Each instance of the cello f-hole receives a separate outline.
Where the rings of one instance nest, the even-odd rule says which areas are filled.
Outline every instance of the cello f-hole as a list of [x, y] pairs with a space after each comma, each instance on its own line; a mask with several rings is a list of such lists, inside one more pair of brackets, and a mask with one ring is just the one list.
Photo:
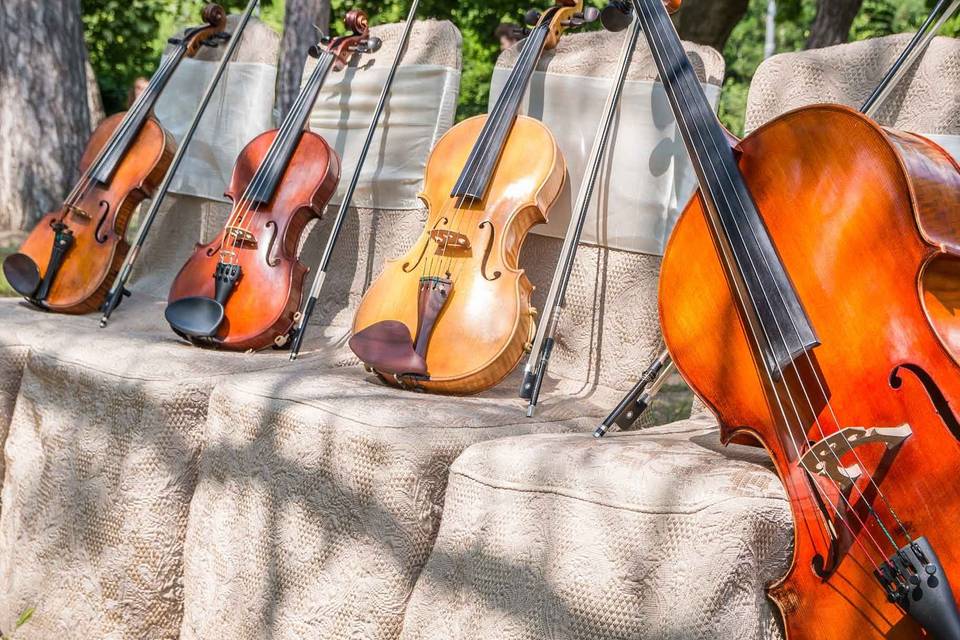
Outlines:
[[956, 440], [960, 441], [960, 420], [953, 411], [947, 399], [931, 375], [923, 368], [915, 364], [905, 363], [894, 368], [889, 377], [890, 386], [895, 390], [901, 390], [904, 381], [900, 375], [901, 368], [913, 374], [924, 388], [931, 403], [944, 424]]

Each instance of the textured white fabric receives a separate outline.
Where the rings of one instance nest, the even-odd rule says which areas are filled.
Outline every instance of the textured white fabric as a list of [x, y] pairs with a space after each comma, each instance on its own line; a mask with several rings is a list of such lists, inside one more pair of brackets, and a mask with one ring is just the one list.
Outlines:
[[[238, 155], [251, 139], [272, 127], [274, 94], [277, 72], [276, 65], [234, 62], [227, 67], [189, 146], [180, 169], [171, 182], [171, 192], [222, 201]], [[182, 61], [155, 106], [154, 114], [179, 144], [186, 132], [219, 62], [187, 59]]]
[[[353, 201], [356, 206], [395, 209], [417, 209], [423, 206], [417, 197], [422, 186], [427, 157], [440, 135], [452, 125], [459, 89], [459, 71], [441, 65], [407, 65], [398, 69], [390, 97], [371, 146], [369, 157], [363, 168]], [[348, 67], [345, 72], [331, 72], [310, 117], [310, 129], [324, 137], [339, 154], [343, 163], [343, 176], [331, 203], [340, 204], [355, 169], [356, 163], [388, 72], [386, 67]]]
[[[696, 188], [696, 179], [662, 84], [647, 79], [625, 82], [621, 104], [583, 231], [581, 242], [631, 252], [661, 255], [674, 224]], [[582, 184], [588, 160], [613, 79], [536, 72], [521, 111], [544, 121], [553, 133], [567, 161], [568, 183], [560, 199], [551, 211], [548, 223], [533, 228], [533, 233], [558, 238], [564, 237]], [[497, 99], [508, 77], [509, 69], [497, 68], [491, 84], [491, 105]], [[704, 83], [704, 89], [713, 107], [719, 103], [720, 86]]]
[[632, 638], [683, 640], [771, 640], [783, 638], [772, 606], [766, 602], [765, 585], [788, 569], [792, 542], [791, 513], [778, 477], [769, 469], [764, 451], [736, 446], [720, 451], [715, 427], [708, 420], [683, 422], [635, 433], [617, 433], [599, 441], [586, 434], [520, 436], [472, 445], [453, 463], [439, 534], [407, 608], [401, 640], [608, 640]]
[[[184, 607], [183, 543], [189, 504], [196, 486], [211, 391], [223, 377], [290, 367], [286, 352], [247, 354], [205, 351], [189, 346], [175, 336], [163, 320], [164, 299], [171, 280], [196, 241], [220, 230], [230, 207], [204, 199], [172, 194], [163, 205], [131, 284], [135, 294], [115, 312], [109, 330], [100, 330], [94, 317], [66, 317], [29, 310], [13, 299], [0, 302], [0, 432], [7, 429], [4, 504], [0, 516], [0, 629], [8, 629], [22, 610], [32, 605], [38, 609], [22, 637], [39, 639], [96, 638], [132, 640], [178, 638]], [[423, 211], [389, 211], [351, 208], [333, 264], [304, 360], [291, 368], [297, 379], [310, 379], [326, 368], [356, 363], [345, 346], [347, 320], [361, 290], [387, 257], [412, 240], [420, 229]], [[459, 34], [449, 22], [426, 21], [417, 26], [408, 55], [415, 63], [460, 65]], [[252, 22], [240, 47], [241, 61], [263, 63], [279, 52], [279, 38], [259, 22]], [[329, 228], [329, 219], [317, 225], [305, 249], [315, 254]], [[7, 390], [18, 395], [6, 420], [4, 403]], [[389, 32], [400, 25], [377, 27]], [[222, 50], [203, 50], [205, 56]]]

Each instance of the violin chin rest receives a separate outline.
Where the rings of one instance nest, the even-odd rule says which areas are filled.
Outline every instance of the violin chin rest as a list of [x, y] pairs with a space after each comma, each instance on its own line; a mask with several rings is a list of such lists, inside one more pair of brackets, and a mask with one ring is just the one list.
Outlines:
[[404, 323], [393, 320], [386, 320], [374, 324], [354, 334], [349, 341], [349, 347], [360, 360], [378, 372], [400, 376], [428, 376], [427, 365], [424, 358], [415, 351], [409, 329]]
[[188, 338], [205, 338], [215, 336], [225, 317], [225, 310], [221, 303], [211, 298], [200, 296], [195, 296], [174, 301], [167, 306], [165, 312], [165, 318], [175, 332]]
[[36, 293], [42, 281], [37, 264], [28, 255], [17, 253], [6, 257], [3, 262], [3, 272], [6, 279], [12, 288], [23, 296], [30, 298]]

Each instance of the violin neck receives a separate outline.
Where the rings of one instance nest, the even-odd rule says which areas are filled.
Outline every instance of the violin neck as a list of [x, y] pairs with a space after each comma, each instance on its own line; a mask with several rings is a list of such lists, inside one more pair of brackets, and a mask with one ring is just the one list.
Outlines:
[[533, 73], [542, 55], [549, 32], [549, 24], [543, 23], [532, 31], [526, 39], [519, 57], [498, 100], [490, 113], [478, 139], [452, 192], [451, 196], [480, 200], [484, 197], [504, 146], [518, 114], [519, 108]]
[[166, 85], [186, 53], [186, 46], [181, 44], [165, 57], [146, 88], [131, 107], [99, 157], [91, 168], [90, 173], [95, 180], [102, 184], [109, 184], [120, 162], [124, 157], [146, 121], [151, 115], [155, 105]]
[[713, 233], [725, 248], [723, 252], [731, 275], [737, 282], [745, 312], [758, 322], [764, 332], [755, 332], [768, 368], [775, 378], [798, 356], [819, 344], [814, 330], [775, 248], [757, 207], [742, 177], [730, 143], [710, 104], [661, 0], [632, 0], [697, 176]]
[[302, 89], [293, 105], [281, 124], [263, 162], [252, 179], [250, 188], [245, 199], [249, 202], [265, 204], [270, 201], [297, 146], [308, 123], [311, 112], [321, 89], [337, 57], [328, 52], [323, 52], [316, 67]]

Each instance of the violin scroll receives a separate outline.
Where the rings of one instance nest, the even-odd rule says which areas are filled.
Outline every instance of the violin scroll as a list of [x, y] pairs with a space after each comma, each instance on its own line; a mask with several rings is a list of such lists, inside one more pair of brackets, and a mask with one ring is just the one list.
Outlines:
[[210, 3], [205, 6], [201, 13], [201, 17], [206, 24], [201, 26], [188, 29], [180, 39], [170, 39], [172, 44], [183, 44], [186, 48], [186, 56], [195, 57], [203, 46], [209, 46], [214, 47], [218, 46], [219, 41], [228, 39], [229, 35], [224, 32], [227, 24], [227, 12], [220, 4]]
[[309, 53], [312, 57], [318, 58], [325, 52], [333, 55], [336, 59], [336, 69], [342, 68], [348, 64], [351, 56], [355, 53], [372, 53], [378, 51], [382, 45], [382, 39], [369, 36], [369, 17], [362, 9], [352, 9], [346, 15], [344, 19], [345, 26], [352, 34], [339, 37], [325, 37], [321, 39], [320, 43], [310, 48]]

